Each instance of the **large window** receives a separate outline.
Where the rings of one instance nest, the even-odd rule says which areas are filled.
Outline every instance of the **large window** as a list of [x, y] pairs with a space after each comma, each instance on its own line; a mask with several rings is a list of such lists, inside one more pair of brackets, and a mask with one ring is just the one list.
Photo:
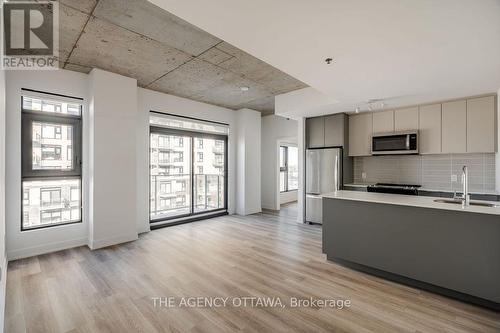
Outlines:
[[283, 192], [298, 190], [298, 148], [291, 146], [280, 146], [279, 154], [280, 166], [280, 191]]
[[[211, 133], [192, 131], [198, 127], [208, 130], [212, 130], [212, 125], [206, 125], [199, 122], [191, 125], [191, 120], [183, 120], [177, 116], [174, 120], [155, 115], [151, 117], [150, 140], [150, 169], [151, 173], [150, 194], [150, 219], [152, 223], [182, 217], [189, 217], [197, 214], [224, 211], [227, 203], [226, 195], [227, 187], [226, 166], [227, 136], [219, 133]], [[165, 158], [166, 154], [172, 158]]]
[[22, 191], [23, 194], [21, 231], [69, 223], [81, 222], [81, 134], [82, 110], [81, 99], [72, 98], [23, 90], [22, 101]]

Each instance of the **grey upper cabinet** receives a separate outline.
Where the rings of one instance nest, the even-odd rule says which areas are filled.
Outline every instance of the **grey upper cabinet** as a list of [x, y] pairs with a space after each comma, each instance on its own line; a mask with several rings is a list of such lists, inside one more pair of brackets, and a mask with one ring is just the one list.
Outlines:
[[425, 105], [420, 107], [419, 112], [419, 152], [422, 154], [437, 154], [441, 153], [442, 141], [442, 123], [441, 104], [434, 104], [432, 105]]
[[347, 115], [343, 113], [339, 113], [341, 114], [336, 114], [324, 117], [325, 134], [324, 139], [324, 145], [327, 147], [331, 147], [336, 146], [340, 147], [344, 145], [345, 130], [344, 129], [346, 124]]
[[409, 108], [400, 109], [396, 110], [394, 114], [394, 129], [396, 132], [407, 131], [412, 131], [417, 130], [419, 125], [418, 120], [419, 117], [418, 112], [418, 107], [413, 107]]
[[371, 142], [373, 123], [373, 117], [372, 113], [364, 113], [360, 114], [352, 115], [349, 118], [349, 156], [366, 156], [371, 155]]
[[325, 121], [324, 117], [317, 117], [311, 118], [306, 119], [306, 148], [319, 148], [324, 147], [325, 137]]
[[378, 111], [373, 113], [373, 134], [384, 133], [389, 133], [394, 132], [394, 111], [390, 110], [388, 111]]
[[495, 152], [495, 96], [488, 96], [486, 97], [476, 98], [467, 100], [467, 153], [473, 153], [481, 152], [490, 153]]
[[466, 100], [461, 100], [457, 101], [442, 103], [442, 153], [465, 153], [467, 146], [467, 115]]

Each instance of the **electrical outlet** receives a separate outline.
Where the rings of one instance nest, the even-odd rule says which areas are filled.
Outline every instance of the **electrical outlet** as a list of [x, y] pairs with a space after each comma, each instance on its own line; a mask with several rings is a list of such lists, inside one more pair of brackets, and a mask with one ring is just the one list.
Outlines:
[[458, 181], [457, 176], [456, 174], [452, 174], [451, 177], [451, 182], [457, 182]]
[[365, 180], [366, 180], [367, 176], [367, 173], [366, 172], [362, 172], [362, 179]]

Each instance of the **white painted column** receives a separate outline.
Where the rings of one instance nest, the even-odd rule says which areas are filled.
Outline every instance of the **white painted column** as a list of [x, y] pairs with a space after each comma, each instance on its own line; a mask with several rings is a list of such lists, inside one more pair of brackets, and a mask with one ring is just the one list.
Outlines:
[[497, 125], [496, 129], [497, 133], [496, 141], [497, 139], [496, 150], [496, 170], [495, 174], [496, 184], [496, 189], [497, 193], [500, 193], [500, 90], [499, 88], [497, 95], [497, 113], [496, 115]]
[[5, 71], [0, 70], [0, 267], [1, 271], [0, 276], [0, 327], [4, 328], [4, 314], [6, 290], [7, 264], [6, 258], [5, 225], [5, 164], [6, 156], [5, 152], [6, 124], [5, 93]]
[[298, 209], [297, 220], [300, 224], [305, 222], [304, 215], [305, 199], [304, 201], [305, 189], [305, 118], [301, 117], [296, 119], [298, 124], [298, 129], [297, 133], [298, 137], [297, 141], [298, 145], [299, 169], [299, 174], [298, 197]]
[[89, 115], [89, 158], [90, 162], [89, 175], [89, 247], [94, 249], [137, 239], [136, 213], [137, 207], [136, 193], [137, 143], [137, 83], [134, 79], [96, 69], [89, 74], [89, 94], [90, 98]]
[[261, 116], [260, 112], [248, 109], [242, 109], [237, 111], [237, 158], [236, 167], [237, 171], [236, 182], [236, 213], [240, 215], [247, 215], [261, 212]]

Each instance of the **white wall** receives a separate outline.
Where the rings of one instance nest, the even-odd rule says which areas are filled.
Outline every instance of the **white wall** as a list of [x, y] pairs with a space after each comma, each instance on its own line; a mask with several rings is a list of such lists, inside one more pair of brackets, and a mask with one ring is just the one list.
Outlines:
[[228, 150], [228, 212], [233, 215], [236, 210], [235, 188], [236, 178], [236, 151], [237, 129], [237, 112], [229, 109], [198, 102], [183, 98], [139, 88], [138, 91], [138, 113], [137, 136], [137, 200], [138, 204], [137, 211], [138, 232], [143, 232], [149, 230], [149, 148], [149, 111], [155, 111], [184, 116], [225, 123], [229, 125]]
[[[6, 236], [7, 256], [10, 260], [87, 244], [93, 248], [135, 239], [138, 233], [149, 231], [149, 110], [221, 122], [229, 124], [228, 157], [228, 211], [235, 214], [237, 205], [236, 194], [237, 175], [243, 175], [243, 199], [240, 214], [248, 214], [260, 211], [260, 157], [260, 113], [252, 110], [236, 111], [136, 87], [135, 80], [96, 69], [89, 75], [63, 70], [53, 71], [31, 71], [7, 72], [6, 157]], [[20, 104], [22, 88], [37, 90], [83, 98], [83, 198], [84, 207], [82, 223], [21, 232], [21, 119]], [[238, 143], [238, 127], [244, 131], [243, 140]], [[243, 162], [241, 172], [237, 170], [237, 158]], [[242, 144], [242, 151], [237, 153], [238, 144]]]
[[137, 80], [97, 69], [93, 69], [89, 76], [89, 95], [91, 96], [89, 108], [89, 124], [91, 141], [89, 155], [91, 170], [89, 180], [90, 189], [89, 194], [89, 247], [93, 249], [137, 239], [136, 214], [136, 170], [137, 92]]
[[262, 207], [268, 209], [279, 210], [280, 206], [279, 175], [279, 144], [293, 144], [297, 145], [297, 138], [298, 128], [297, 121], [273, 115], [267, 116], [261, 118], [262, 125], [261, 162], [262, 176], [261, 180], [262, 188]]
[[500, 194], [500, 90], [499, 88], [497, 95], [497, 112], [496, 116], [497, 124], [497, 135], [496, 140], [497, 138], [496, 153], [496, 184], [496, 192]]
[[237, 179], [236, 212], [240, 215], [247, 215], [261, 212], [261, 182], [260, 184], [261, 175], [261, 116], [260, 112], [248, 109], [242, 109], [237, 111], [238, 132], [237, 137]]
[[[69, 71], [59, 70], [55, 71], [6, 71], [6, 165], [6, 234], [7, 256], [9, 260], [87, 244], [88, 225], [85, 210], [83, 223], [21, 232], [21, 116], [20, 105], [22, 88], [26, 88], [71, 96], [84, 98], [84, 115], [87, 111], [88, 95], [88, 75]], [[84, 152], [83, 159], [84, 187], [86, 183], [85, 173], [88, 166], [88, 160]]]
[[0, 70], [0, 266], [1, 270], [0, 279], [0, 332], [3, 332], [4, 322], [4, 315], [6, 288], [7, 264], [5, 253], [5, 132], [6, 128], [5, 115], [5, 71]]

